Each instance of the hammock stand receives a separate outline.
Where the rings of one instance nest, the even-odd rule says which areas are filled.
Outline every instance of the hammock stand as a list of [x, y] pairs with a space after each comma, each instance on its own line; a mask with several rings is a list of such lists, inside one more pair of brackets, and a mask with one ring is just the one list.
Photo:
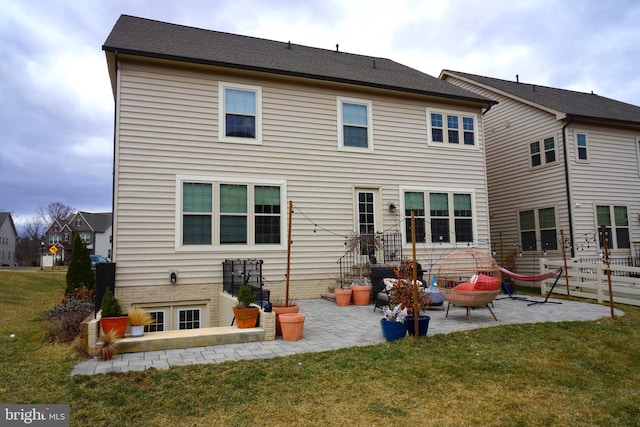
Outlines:
[[551, 303], [556, 304], [562, 304], [562, 302], [548, 301], [550, 295], [561, 277], [564, 270], [562, 267], [556, 270], [542, 274], [538, 275], [530, 276], [521, 275], [510, 271], [500, 266], [500, 272], [516, 280], [527, 282], [536, 282], [548, 279], [554, 276], [557, 276], [552, 286], [545, 297], [544, 301], [531, 301], [528, 305]]

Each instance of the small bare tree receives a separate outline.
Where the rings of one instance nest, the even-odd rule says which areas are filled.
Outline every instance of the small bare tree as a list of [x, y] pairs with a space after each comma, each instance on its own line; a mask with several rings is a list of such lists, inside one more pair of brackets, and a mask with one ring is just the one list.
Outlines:
[[40, 217], [44, 223], [48, 225], [52, 223], [56, 220], [62, 223], [66, 221], [75, 211], [75, 209], [60, 202], [51, 202], [45, 207], [39, 207], [36, 212]]

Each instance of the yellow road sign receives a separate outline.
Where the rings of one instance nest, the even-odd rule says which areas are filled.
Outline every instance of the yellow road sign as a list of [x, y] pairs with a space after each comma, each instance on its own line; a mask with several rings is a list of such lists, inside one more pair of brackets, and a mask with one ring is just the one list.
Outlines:
[[52, 254], [56, 254], [58, 250], [56, 246], [52, 246], [49, 248], [49, 252]]

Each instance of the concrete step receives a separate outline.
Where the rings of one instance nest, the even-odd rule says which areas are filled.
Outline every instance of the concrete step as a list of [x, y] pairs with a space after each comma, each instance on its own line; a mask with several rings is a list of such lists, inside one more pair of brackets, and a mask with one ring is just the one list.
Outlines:
[[203, 328], [187, 330], [173, 330], [169, 331], [145, 333], [142, 337], [125, 337], [118, 341], [118, 353], [125, 353], [185, 348], [237, 343], [264, 341], [264, 329], [260, 328], [245, 328], [241, 329], [234, 326], [227, 327], [219, 327]]

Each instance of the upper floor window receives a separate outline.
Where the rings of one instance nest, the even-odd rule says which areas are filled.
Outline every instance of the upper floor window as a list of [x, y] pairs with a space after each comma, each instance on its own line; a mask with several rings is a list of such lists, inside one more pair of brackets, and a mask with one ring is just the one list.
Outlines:
[[208, 182], [182, 182], [182, 209], [181, 244], [185, 246], [198, 245], [267, 245], [280, 244], [282, 231], [281, 199], [282, 193], [281, 184], [275, 185], [239, 183], [212, 180]]
[[531, 166], [534, 167], [555, 162], [556, 160], [556, 155], [555, 142], [553, 137], [543, 139], [542, 141], [537, 141], [530, 144], [530, 152]]
[[61, 239], [61, 236], [59, 235], [51, 235], [49, 238], [49, 244], [55, 244], [60, 243]]
[[86, 244], [91, 242], [91, 234], [89, 233], [80, 233], [80, 237], [82, 241]]
[[77, 219], [75, 222], [75, 225], [78, 227], [82, 226], [83, 223], [81, 219]]
[[430, 142], [437, 143], [444, 143], [469, 146], [475, 146], [477, 138], [476, 133], [475, 116], [469, 115], [463, 115], [451, 112], [428, 112], [428, 129], [430, 138]]
[[[557, 250], [557, 241], [555, 208], [542, 208], [540, 209], [529, 210], [519, 212], [519, 223], [521, 239], [522, 251], [553, 250]], [[537, 245], [540, 241], [540, 246]]]
[[625, 206], [608, 206], [600, 205], [596, 207], [597, 222], [599, 233], [599, 242], [601, 249], [603, 246], [603, 240], [600, 232], [602, 224], [604, 225], [607, 239], [608, 248], [613, 249], [630, 248], [629, 227], [627, 209]]
[[588, 160], [587, 139], [587, 135], [584, 133], [578, 133], [576, 134], [577, 156], [578, 160]]
[[219, 140], [226, 141], [261, 143], [261, 136], [262, 121], [261, 114], [262, 92], [260, 87], [219, 82]]
[[57, 224], [53, 226], [53, 232], [59, 232], [60, 230], [59, 224], [58, 226]]
[[[416, 242], [426, 243], [428, 239], [432, 243], [466, 243], [473, 242], [474, 238], [472, 194], [460, 192], [412, 191], [404, 191], [404, 206], [406, 242], [411, 242], [411, 212], [414, 215]], [[426, 235], [429, 229], [429, 236]]]
[[338, 97], [338, 128], [339, 148], [364, 149], [369, 150], [373, 150], [372, 121], [372, 107], [370, 101]]

